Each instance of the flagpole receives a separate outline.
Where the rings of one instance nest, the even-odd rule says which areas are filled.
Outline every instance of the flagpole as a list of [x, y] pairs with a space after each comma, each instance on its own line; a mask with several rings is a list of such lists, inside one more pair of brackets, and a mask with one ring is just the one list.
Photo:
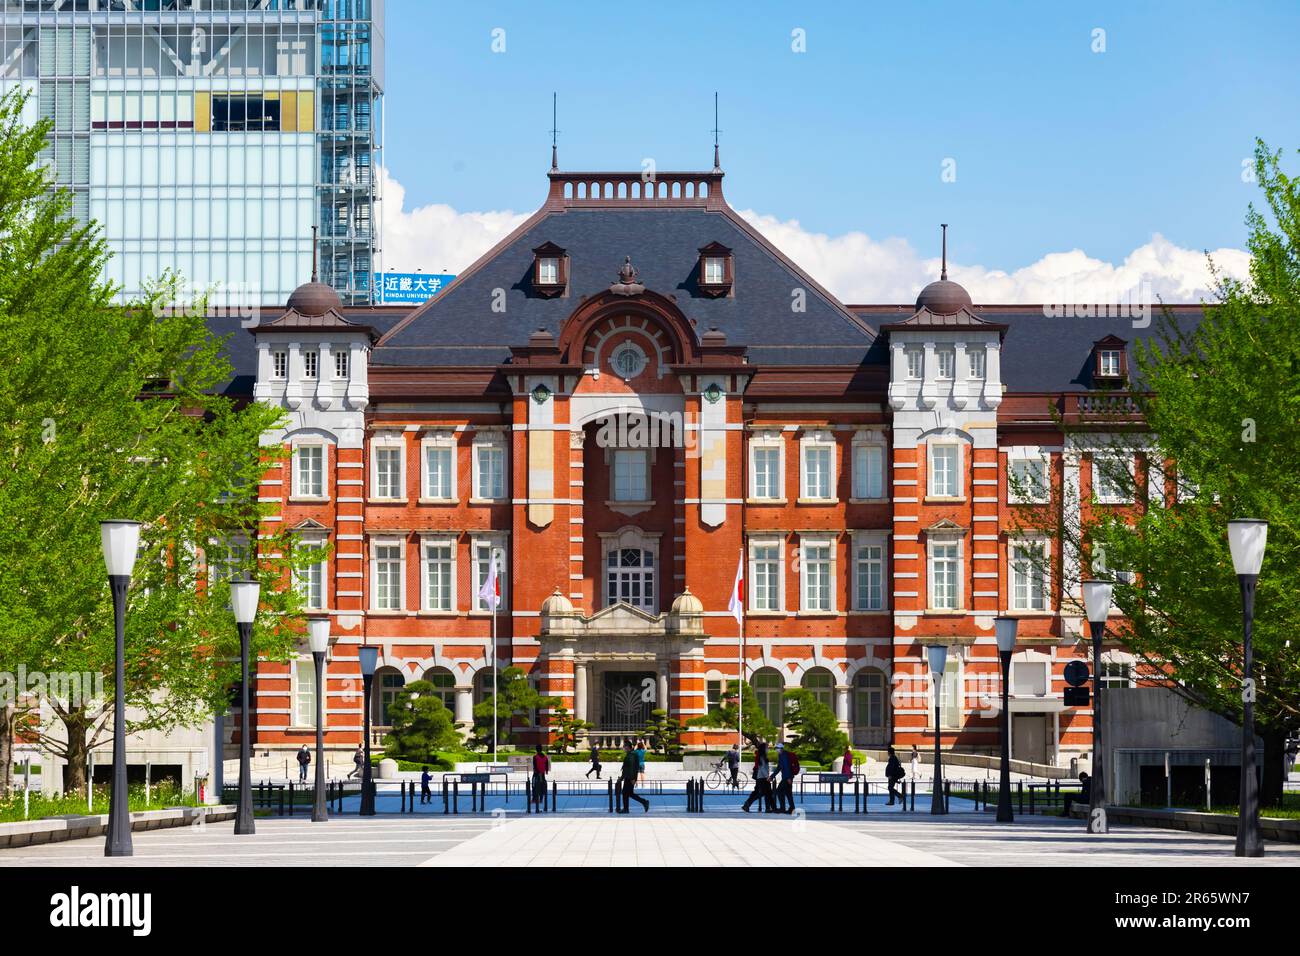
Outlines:
[[497, 615], [499, 607], [499, 598], [500, 590], [497, 578], [499, 572], [496, 567], [495, 556], [494, 552], [492, 561], [493, 585], [490, 663], [493, 679], [493, 764], [498, 762], [498, 738], [499, 734], [498, 717], [498, 681], [495, 660], [497, 637]]
[[740, 549], [741, 575], [741, 585], [739, 599], [739, 614], [738, 623], [739, 629], [738, 652], [738, 712], [737, 716], [738, 730], [738, 750], [743, 754], [743, 692], [744, 680], [745, 604], [743, 568], [745, 550], [743, 545]]

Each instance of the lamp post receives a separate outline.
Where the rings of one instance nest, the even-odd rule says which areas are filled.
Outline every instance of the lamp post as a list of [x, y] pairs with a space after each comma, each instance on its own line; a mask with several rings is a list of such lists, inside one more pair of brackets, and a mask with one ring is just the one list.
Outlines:
[[363, 708], [364, 760], [362, 768], [362, 786], [359, 815], [368, 816], [375, 816], [375, 811], [370, 748], [371, 744], [371, 689], [377, 663], [378, 648], [371, 646], [364, 646], [359, 649], [359, 661], [363, 679]]
[[1243, 611], [1243, 641], [1242, 740], [1239, 803], [1239, 819], [1234, 853], [1240, 857], [1257, 857], [1265, 855], [1259, 829], [1259, 786], [1255, 765], [1253, 649], [1252, 644], [1255, 595], [1267, 539], [1268, 523], [1257, 519], [1237, 519], [1228, 522], [1229, 544], [1233, 563], [1240, 587]]
[[231, 600], [240, 640], [241, 670], [240, 763], [239, 793], [234, 833], [238, 835], [252, 835], [255, 831], [252, 809], [250, 756], [251, 752], [250, 725], [249, 658], [252, 631], [259, 601], [260, 585], [256, 580], [240, 579], [231, 582]]
[[934, 767], [931, 810], [931, 815], [942, 815], [947, 813], [943, 792], [941, 753], [941, 704], [943, 676], [945, 671], [948, 648], [943, 645], [932, 645], [927, 648], [929, 666], [935, 691], [935, 724]]
[[324, 762], [324, 728], [323, 721], [324, 711], [323, 702], [326, 695], [325, 684], [325, 660], [329, 645], [331, 621], [328, 615], [311, 616], [308, 623], [310, 647], [314, 658], [316, 689], [315, 714], [316, 730], [314, 800], [312, 822], [324, 822], [328, 820], [325, 789], [326, 777]]
[[127, 785], [125, 711], [125, 661], [124, 632], [126, 600], [134, 564], [138, 554], [140, 523], [128, 520], [101, 521], [101, 547], [108, 574], [114, 610], [114, 624], [115, 630], [113, 772], [110, 796], [110, 808], [105, 850], [106, 857], [133, 856]]
[[1104, 750], [1101, 670], [1102, 666], [1102, 643], [1112, 599], [1113, 585], [1107, 581], [1085, 580], [1081, 583], [1086, 615], [1089, 621], [1093, 650], [1093, 754], [1093, 771], [1089, 787], [1090, 792], [1088, 831], [1095, 834], [1108, 833], [1108, 826], [1105, 810], [1105, 757]]
[[1017, 618], [999, 616], [994, 619], [995, 632], [1001, 665], [1002, 681], [1002, 703], [1000, 729], [1001, 741], [1001, 758], [998, 808], [996, 816], [997, 822], [1013, 822], [1013, 815], [1010, 782], [1010, 725], [1009, 702], [1010, 666], [1016, 640], [1018, 623]]

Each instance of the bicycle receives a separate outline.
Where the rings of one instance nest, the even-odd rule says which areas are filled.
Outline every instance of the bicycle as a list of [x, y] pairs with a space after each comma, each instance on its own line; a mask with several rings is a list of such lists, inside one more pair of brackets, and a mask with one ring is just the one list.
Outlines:
[[736, 786], [732, 786], [730, 769], [726, 767], [725, 761], [720, 761], [704, 780], [708, 789], [717, 789], [725, 786], [739, 791], [746, 788], [749, 780], [748, 775], [742, 770], [738, 770], [736, 777], [737, 781]]

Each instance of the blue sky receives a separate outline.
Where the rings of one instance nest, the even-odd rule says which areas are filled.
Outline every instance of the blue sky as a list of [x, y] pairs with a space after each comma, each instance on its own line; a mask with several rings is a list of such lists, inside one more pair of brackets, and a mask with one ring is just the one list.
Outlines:
[[[1158, 234], [1185, 251], [1242, 246], [1244, 209], [1256, 192], [1240, 175], [1256, 136], [1292, 151], [1300, 145], [1299, 3], [999, 3], [495, 4], [389, 0], [387, 7], [386, 167], [405, 190], [404, 209], [442, 203], [458, 211], [533, 211], [544, 198], [552, 89], [559, 93], [560, 166], [571, 169], [637, 169], [648, 156], [662, 169], [706, 167], [711, 161], [712, 92], [719, 92], [726, 193], [731, 205], [833, 237], [857, 231], [878, 242], [902, 241], [922, 256], [937, 254], [938, 222], [949, 221], [951, 259], [1001, 271], [1027, 268], [1049, 253], [1080, 249], [1101, 261], [1118, 263]], [[807, 52], [793, 53], [791, 31], [805, 30]], [[493, 28], [504, 29], [505, 53], [492, 52]], [[941, 180], [944, 160], [955, 160], [956, 182]], [[1105, 52], [1093, 52], [1096, 28], [1105, 30]]]

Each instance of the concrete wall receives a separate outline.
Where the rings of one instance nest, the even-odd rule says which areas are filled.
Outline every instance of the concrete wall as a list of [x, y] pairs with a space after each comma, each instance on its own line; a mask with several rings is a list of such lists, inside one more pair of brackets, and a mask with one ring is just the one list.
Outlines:
[[1240, 747], [1241, 731], [1238, 726], [1219, 716], [1193, 706], [1165, 688], [1141, 687], [1142, 688], [1105, 689], [1103, 701], [1105, 745], [1107, 749], [1231, 749]]

